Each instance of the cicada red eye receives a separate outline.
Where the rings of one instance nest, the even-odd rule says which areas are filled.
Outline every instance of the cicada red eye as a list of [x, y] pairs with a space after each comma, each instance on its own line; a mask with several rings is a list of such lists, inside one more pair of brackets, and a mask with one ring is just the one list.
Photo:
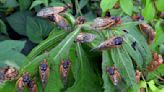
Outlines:
[[50, 69], [48, 65], [48, 63], [45, 59], [43, 62], [42, 61], [39, 67], [39, 71], [42, 84], [42, 85], [44, 89], [46, 85], [49, 77]]

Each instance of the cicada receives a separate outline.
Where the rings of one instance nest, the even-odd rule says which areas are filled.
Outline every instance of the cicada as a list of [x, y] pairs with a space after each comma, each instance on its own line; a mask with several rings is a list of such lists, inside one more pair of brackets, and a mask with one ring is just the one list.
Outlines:
[[89, 33], [85, 33], [81, 32], [78, 36], [77, 34], [76, 41], [77, 42], [81, 43], [85, 43], [92, 42], [96, 37], [96, 35]]
[[159, 17], [164, 19], [164, 12], [160, 12], [158, 15]]
[[30, 80], [27, 85], [29, 89], [29, 92], [38, 92], [38, 88], [34, 80]]
[[143, 24], [139, 24], [140, 29], [148, 38], [148, 42], [147, 40], [148, 44], [150, 44], [154, 41], [155, 35], [156, 34], [151, 26], [145, 23], [141, 23]]
[[139, 14], [134, 14], [130, 17], [135, 21], [145, 20], [144, 19], [144, 17]]
[[153, 53], [153, 59], [150, 63], [148, 67], [147, 66], [148, 71], [153, 71], [159, 67], [163, 62], [163, 60], [162, 55], [161, 55], [157, 53]]
[[67, 58], [66, 60], [62, 60], [61, 64], [60, 65], [60, 74], [62, 78], [62, 79], [67, 80], [67, 77], [70, 69], [71, 63]]
[[118, 3], [117, 1], [113, 7], [115, 9], [119, 9], [120, 7], [119, 1]]
[[39, 67], [39, 71], [42, 84], [42, 85], [44, 89], [46, 85], [49, 77], [50, 69], [48, 65], [48, 63], [45, 59], [43, 62], [42, 61]]
[[18, 75], [18, 70], [17, 69], [13, 67], [8, 66], [4, 68], [1, 68], [0, 71], [0, 82], [3, 82], [5, 80], [12, 80], [16, 79], [16, 78]]
[[96, 18], [93, 23], [92, 25], [91, 23], [91, 28], [95, 30], [101, 30], [112, 27], [113, 26], [117, 24], [120, 24], [121, 22], [121, 21], [120, 17], [105, 17], [103, 18]]
[[115, 67], [115, 66], [111, 67], [107, 67], [107, 72], [110, 78], [114, 85], [119, 85], [117, 84], [121, 81], [121, 77], [118, 71]]
[[16, 83], [17, 89], [18, 92], [23, 92], [24, 87], [29, 83], [30, 79], [30, 77], [28, 73], [26, 72], [24, 73], [23, 74], [19, 79], [18, 79]]
[[137, 83], [139, 83], [141, 75], [141, 72], [138, 70], [137, 69], [135, 75]]
[[123, 38], [121, 37], [115, 37], [117, 36], [110, 38], [107, 40], [106, 40], [99, 45], [95, 48], [93, 49], [104, 50], [110, 48], [115, 48], [120, 47], [123, 43]]
[[45, 17], [46, 18], [51, 15], [55, 15], [66, 11], [67, 9], [72, 7], [72, 5], [70, 4], [68, 4], [64, 6], [52, 7], [47, 7], [40, 10], [37, 14], [37, 16]]
[[15, 68], [13, 67], [9, 67], [9, 66], [4, 69], [5, 80], [14, 80], [18, 75], [18, 70]]
[[85, 18], [81, 16], [79, 17], [77, 17], [76, 20], [76, 24], [78, 24], [79, 25], [84, 23], [85, 22]]

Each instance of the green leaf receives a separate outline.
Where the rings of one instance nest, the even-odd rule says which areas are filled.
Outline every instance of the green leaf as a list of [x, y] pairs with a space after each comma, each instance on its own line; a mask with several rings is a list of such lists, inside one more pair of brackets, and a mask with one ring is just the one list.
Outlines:
[[144, 9], [142, 11], [142, 16], [144, 16], [144, 19], [148, 21], [154, 20], [153, 19], [155, 16], [155, 9], [153, 5], [153, 2], [149, 1], [151, 0], [146, 0], [146, 5]]
[[41, 4], [44, 4], [45, 3], [44, 0], [35, 0], [37, 1], [33, 1], [31, 6], [30, 9], [31, 9]]
[[133, 11], [133, 0], [120, 0], [120, 5], [123, 11], [127, 14], [131, 16]]
[[14, 30], [15, 31], [20, 34], [22, 35], [26, 35], [26, 24], [27, 16], [30, 16], [31, 14], [31, 13], [26, 11], [24, 12], [17, 12], [8, 17], [7, 16], [7, 21], [8, 21], [10, 25]]
[[[62, 57], [66, 57], [67, 55], [66, 54], [68, 54], [69, 49], [74, 41], [76, 37], [81, 30], [81, 26], [77, 26], [77, 28], [72, 32], [68, 35], [67, 36], [65, 39], [62, 39], [64, 40], [60, 43], [53, 49], [52, 50], [50, 53], [51, 56], [49, 57], [52, 57], [54, 61], [54, 63], [58, 65], [59, 63], [60, 65], [60, 60], [59, 56]], [[65, 54], [63, 54], [64, 52]]]
[[0, 33], [3, 33], [7, 35], [8, 34], [6, 30], [6, 26], [4, 22], [0, 19]]
[[111, 49], [111, 53], [112, 59], [116, 67], [123, 78], [123, 80], [124, 78], [127, 84], [128, 85], [132, 87], [133, 91], [136, 91], [138, 88], [135, 77], [135, 72], [133, 66], [132, 61], [130, 57], [126, 51], [124, 50], [126, 49], [120, 48], [114, 48], [116, 49]]
[[161, 20], [159, 20], [155, 25], [156, 34], [153, 44], [152, 43], [151, 48], [153, 51], [157, 50], [158, 46], [163, 43], [164, 43], [163, 36], [164, 38], [164, 32], [161, 26]]
[[53, 28], [53, 24], [49, 22], [46, 20], [36, 17], [27, 17], [27, 24], [26, 28], [27, 32], [27, 35], [31, 41], [35, 43], [39, 43], [40, 42], [48, 36], [50, 32]]
[[76, 63], [78, 64], [78, 67], [76, 67], [76, 71], [75, 75], [76, 73], [75, 77], [76, 75], [76, 80], [73, 86], [69, 88], [68, 89], [66, 92], [101, 92], [101, 89], [99, 84], [98, 81], [99, 80], [98, 77], [93, 70], [93, 68], [90, 64], [88, 59], [87, 56], [83, 50], [83, 49], [80, 44], [77, 44], [76, 50], [77, 52], [77, 59]]
[[6, 65], [12, 66], [18, 68], [22, 65], [23, 62], [21, 62], [27, 58], [22, 54], [19, 52], [23, 49], [25, 42], [26, 41], [18, 41], [10, 40], [6, 40], [1, 42], [0, 43], [0, 52], [1, 50], [0, 54], [0, 58], [1, 56], [0, 61], [0, 66], [3, 67]]
[[157, 0], [155, 1], [156, 7], [158, 10], [159, 11], [164, 12], [164, 6], [163, 8], [164, 2], [164, 0]]
[[107, 51], [103, 51], [102, 55], [103, 59], [102, 64], [102, 74], [103, 72], [102, 77], [104, 83], [103, 88], [104, 88], [104, 92], [116, 92], [116, 89], [109, 77], [109, 74], [108, 76], [106, 68], [107, 66], [111, 67], [113, 64], [112, 60], [111, 59], [110, 57], [109, 59], [109, 53]]
[[152, 92], [158, 92], [159, 90], [155, 85], [154, 80], [152, 80], [148, 82], [149, 87]]
[[147, 78], [149, 80], [154, 79], [159, 77], [156, 76], [164, 76], [164, 64], [161, 64], [155, 71], [151, 72], [148, 73]]
[[89, 0], [80, 0], [79, 5], [80, 9], [84, 8], [84, 6], [86, 6], [88, 4]]
[[66, 36], [68, 32], [64, 32], [66, 31], [60, 29], [54, 28], [46, 40], [43, 41], [37, 46], [33, 49], [32, 50], [28, 56], [27, 55], [28, 60], [32, 60], [37, 56], [45, 52], [46, 51], [51, 49], [57, 45], [57, 42], [58, 44], [61, 40], [62, 42], [62, 39]]
[[3, 6], [6, 7], [11, 7], [9, 8], [13, 7], [17, 7], [18, 6], [18, 2], [15, 0], [6, 0], [6, 1]]
[[16, 91], [15, 82], [16, 81], [6, 81], [6, 82], [0, 85], [0, 92], [15, 92]]
[[29, 8], [31, 4], [31, 0], [19, 0], [19, 4], [20, 8], [21, 11], [25, 10]]
[[102, 0], [100, 4], [100, 8], [101, 7], [103, 12], [105, 12], [109, 9], [112, 9], [115, 4], [118, 0]]

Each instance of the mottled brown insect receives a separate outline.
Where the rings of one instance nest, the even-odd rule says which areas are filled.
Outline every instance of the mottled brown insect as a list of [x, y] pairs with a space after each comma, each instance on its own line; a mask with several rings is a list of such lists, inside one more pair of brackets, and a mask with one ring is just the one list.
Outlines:
[[13, 67], [8, 66], [4, 68], [1, 68], [0, 71], [0, 82], [2, 82], [6, 80], [12, 80], [16, 79], [16, 78], [18, 75], [18, 70], [17, 69]]
[[134, 14], [130, 17], [135, 21], [145, 20], [144, 19], [144, 17], [139, 14]]
[[66, 60], [62, 60], [61, 64], [60, 65], [60, 74], [62, 78], [62, 79], [67, 80], [67, 77], [70, 69], [71, 63], [67, 58]]
[[80, 32], [78, 36], [77, 34], [76, 41], [77, 42], [81, 43], [85, 43], [92, 42], [96, 37], [96, 35], [89, 33], [85, 33], [81, 32], [81, 34]]
[[44, 89], [47, 84], [47, 83], [49, 77], [50, 69], [48, 65], [48, 63], [45, 59], [43, 62], [42, 61], [39, 67], [39, 71], [42, 84], [42, 85]]
[[141, 23], [143, 24], [139, 24], [140, 29], [142, 32], [143, 33], [148, 37], [148, 41], [147, 39], [148, 44], [150, 44], [154, 41], [155, 35], [156, 34], [152, 27], [149, 25], [145, 23]]
[[18, 70], [15, 68], [13, 67], [9, 67], [9, 66], [4, 69], [5, 80], [14, 80], [18, 75]]
[[24, 73], [23, 74], [19, 79], [18, 79], [16, 83], [17, 91], [19, 92], [23, 92], [24, 87], [29, 83], [30, 79], [30, 77], [28, 73], [26, 72]]
[[152, 60], [147, 68], [148, 71], [153, 71], [159, 67], [163, 62], [163, 60], [162, 55], [161, 55], [157, 53], [153, 53], [153, 60]]
[[76, 24], [81, 25], [79, 24], [84, 24], [85, 20], [85, 18], [81, 16], [79, 17], [77, 17], [76, 20]]
[[141, 76], [141, 72], [138, 70], [136, 70], [136, 74], [135, 75], [137, 83], [139, 83]]
[[30, 80], [27, 85], [29, 89], [29, 92], [38, 92], [38, 88], [34, 80]]
[[54, 15], [65, 12], [67, 9], [72, 7], [72, 5], [70, 4], [68, 4], [64, 6], [52, 7], [47, 7], [40, 10], [37, 14], [37, 16], [45, 17], [46, 18], [51, 15]]
[[103, 18], [96, 18], [93, 23], [92, 25], [91, 23], [91, 28], [95, 30], [101, 30], [112, 27], [113, 26], [121, 23], [121, 21], [120, 17], [105, 17]]
[[159, 17], [164, 19], [164, 12], [160, 12], [158, 15]]
[[104, 50], [110, 48], [115, 48], [120, 47], [123, 43], [123, 38], [121, 37], [111, 37], [113, 38], [108, 38], [110, 39], [106, 40], [96, 47], [95, 49], [102, 50]]
[[119, 85], [117, 84], [121, 81], [121, 77], [118, 71], [115, 67], [116, 66], [111, 66], [113, 67], [107, 67], [106, 69], [111, 81], [112, 81], [114, 85]]
[[118, 3], [117, 1], [113, 7], [115, 9], [119, 9], [120, 7], [119, 1]]

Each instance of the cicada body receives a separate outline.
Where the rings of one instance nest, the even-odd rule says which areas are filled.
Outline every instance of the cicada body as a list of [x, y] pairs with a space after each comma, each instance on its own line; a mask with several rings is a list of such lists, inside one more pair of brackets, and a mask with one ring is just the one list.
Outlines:
[[28, 84], [27, 85], [29, 89], [29, 92], [38, 92], [38, 88], [34, 80], [30, 80]]
[[164, 12], [160, 12], [158, 15], [159, 15], [159, 17], [164, 19]]
[[81, 32], [78, 36], [77, 34], [76, 41], [77, 42], [81, 43], [85, 43], [92, 42], [96, 37], [96, 35], [89, 33], [83, 33]]
[[121, 23], [121, 19], [118, 17], [106, 17], [102, 18], [96, 18], [91, 26], [92, 29], [97, 30], [101, 30], [112, 27], [113, 25], [120, 24]]
[[137, 83], [139, 83], [141, 75], [141, 72], [138, 70], [136, 70], [136, 74], [135, 75]]
[[37, 14], [37, 16], [43, 17], [46, 18], [51, 15], [55, 15], [66, 11], [67, 9], [72, 7], [72, 5], [70, 4], [68, 4], [64, 6], [52, 7], [47, 7], [40, 10]]
[[150, 25], [143, 23], [141, 24], [139, 24], [140, 29], [148, 38], [148, 42], [147, 40], [148, 44], [150, 44], [154, 41], [155, 35], [155, 33], [153, 29]]
[[159, 67], [163, 62], [163, 60], [162, 55], [161, 55], [157, 53], [153, 53], [153, 60], [151, 61], [149, 66], [147, 67], [148, 71], [153, 71]]
[[67, 77], [70, 69], [71, 63], [68, 59], [66, 60], [62, 60], [61, 64], [60, 65], [60, 74], [62, 78], [62, 79], [67, 80]]
[[30, 77], [28, 73], [26, 72], [24, 73], [23, 73], [22, 77], [20, 77], [16, 83], [17, 89], [18, 92], [23, 92], [24, 87], [29, 83], [30, 79]]
[[45, 59], [40, 65], [39, 67], [39, 71], [42, 84], [42, 85], [44, 89], [46, 85], [49, 77], [50, 69], [48, 65], [48, 63]]
[[81, 16], [79, 17], [77, 17], [76, 20], [76, 24], [81, 25], [79, 24], [84, 24], [85, 20], [85, 18]]
[[110, 48], [115, 48], [120, 47], [123, 43], [123, 38], [121, 37], [113, 37], [111, 38], [107, 40], [106, 40], [96, 47], [95, 49], [102, 50], [104, 50]]
[[109, 76], [111, 81], [112, 81], [114, 85], [118, 85], [121, 80], [121, 77], [117, 69], [113, 66], [114, 67], [107, 67], [107, 72]]

